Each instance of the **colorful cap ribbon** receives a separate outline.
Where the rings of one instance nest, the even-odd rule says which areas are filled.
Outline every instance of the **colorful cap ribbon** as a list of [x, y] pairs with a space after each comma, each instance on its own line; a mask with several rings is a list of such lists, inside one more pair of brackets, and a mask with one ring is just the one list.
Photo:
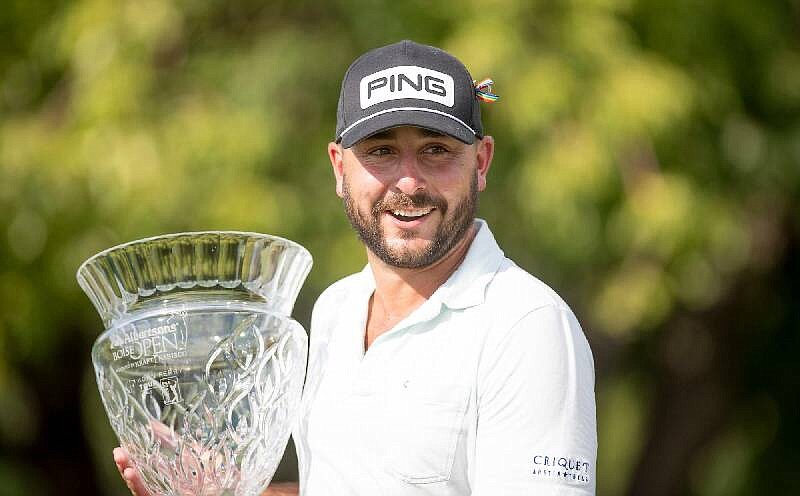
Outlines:
[[473, 80], [476, 96], [480, 101], [487, 102], [496, 102], [500, 97], [492, 92], [492, 86], [494, 83], [493, 79], [487, 78], [477, 83]]

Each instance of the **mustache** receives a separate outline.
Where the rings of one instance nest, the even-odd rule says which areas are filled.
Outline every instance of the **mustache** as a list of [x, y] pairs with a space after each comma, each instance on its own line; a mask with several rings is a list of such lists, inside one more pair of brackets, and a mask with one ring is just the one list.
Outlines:
[[378, 200], [373, 206], [372, 211], [373, 215], [378, 215], [387, 210], [393, 210], [409, 208], [419, 208], [432, 207], [438, 209], [443, 213], [446, 209], [446, 202], [440, 198], [423, 191], [410, 195], [403, 193], [393, 193], [385, 199]]

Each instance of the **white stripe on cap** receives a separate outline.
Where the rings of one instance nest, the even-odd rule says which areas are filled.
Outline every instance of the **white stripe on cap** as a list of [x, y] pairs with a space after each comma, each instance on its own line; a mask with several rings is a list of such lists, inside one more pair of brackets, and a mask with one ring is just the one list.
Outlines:
[[448, 113], [433, 109], [428, 108], [408, 107], [400, 107], [398, 108], [392, 108], [383, 110], [360, 119], [355, 122], [342, 131], [343, 132], [339, 135], [339, 139], [343, 138], [345, 134], [351, 130], [356, 126], [370, 119], [388, 113], [396, 111], [420, 111], [438, 114], [449, 118], [456, 121], [466, 128], [475, 135], [478, 136], [474, 129], [473, 129], [462, 120]]

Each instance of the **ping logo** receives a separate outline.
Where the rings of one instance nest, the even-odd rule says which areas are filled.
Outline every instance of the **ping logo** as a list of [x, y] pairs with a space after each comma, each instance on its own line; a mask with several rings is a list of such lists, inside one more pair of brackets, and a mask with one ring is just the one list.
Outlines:
[[365, 109], [373, 105], [387, 101], [407, 98], [433, 101], [452, 108], [454, 104], [454, 82], [452, 77], [447, 74], [433, 70], [416, 66], [397, 66], [365, 76], [360, 82], [360, 107]]

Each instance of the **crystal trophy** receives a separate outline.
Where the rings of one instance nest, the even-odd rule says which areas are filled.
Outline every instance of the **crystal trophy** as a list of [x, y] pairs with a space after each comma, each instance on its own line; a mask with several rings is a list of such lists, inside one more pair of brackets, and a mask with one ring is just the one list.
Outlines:
[[200, 232], [165, 235], [131, 242], [101, 252], [83, 263], [77, 273], [78, 282], [101, 316], [105, 329], [93, 346], [92, 359], [100, 395], [113, 430], [132, 459], [149, 491], [156, 496], [256, 496], [267, 487], [284, 452], [298, 407], [307, 361], [307, 333], [290, 315], [294, 302], [312, 264], [310, 253], [301, 246], [288, 240], [263, 234], [236, 232]]

